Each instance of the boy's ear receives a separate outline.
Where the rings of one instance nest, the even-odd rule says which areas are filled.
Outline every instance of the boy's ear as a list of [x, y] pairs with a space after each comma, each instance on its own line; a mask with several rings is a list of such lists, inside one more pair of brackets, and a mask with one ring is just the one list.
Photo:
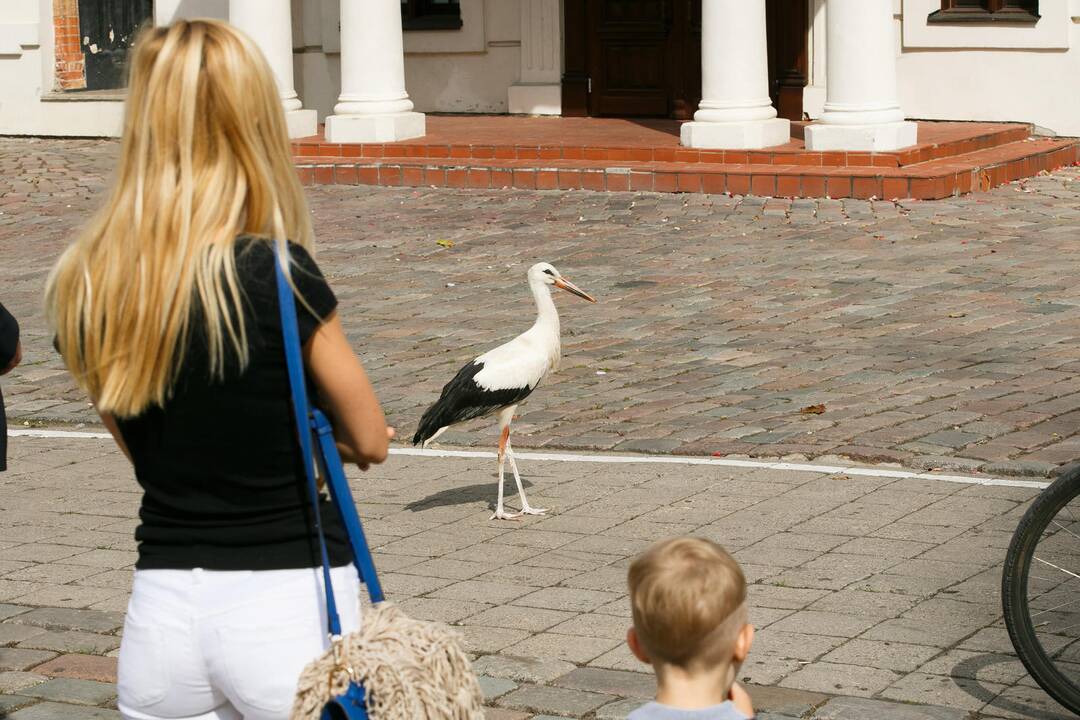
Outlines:
[[740, 663], [744, 662], [749, 652], [752, 645], [755, 632], [754, 626], [750, 624], [744, 624], [737, 635], [734, 651], [734, 658], [736, 662]]
[[627, 643], [629, 648], [636, 658], [642, 662], [647, 664], [651, 664], [651, 660], [642, 645], [634, 627], [632, 625], [627, 632]]

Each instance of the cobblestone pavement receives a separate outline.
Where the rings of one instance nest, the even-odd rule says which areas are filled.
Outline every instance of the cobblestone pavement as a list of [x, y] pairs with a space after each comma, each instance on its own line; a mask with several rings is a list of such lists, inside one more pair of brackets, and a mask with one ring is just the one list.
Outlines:
[[[764, 720], [806, 717], [836, 720], [956, 720], [1069, 717], [1033, 684], [1012, 652], [999, 611], [999, 568], [1012, 530], [1036, 488], [979, 485], [839, 472], [645, 463], [560, 462], [523, 457], [521, 467], [534, 504], [551, 508], [551, 515], [512, 522], [488, 521], [495, 490], [493, 459], [396, 455], [368, 474], [352, 473], [353, 484], [388, 595], [414, 616], [446, 622], [463, 632], [491, 705], [489, 717], [501, 720], [556, 717], [619, 718], [653, 692], [652, 681], [623, 645], [629, 614], [624, 575], [631, 557], [657, 538], [685, 532], [714, 539], [733, 551], [748, 575], [752, 622], [760, 629], [743, 674]], [[140, 494], [125, 461], [108, 440], [15, 438], [11, 473], [0, 475], [0, 705], [15, 720], [114, 718], [116, 652], [135, 556], [132, 534]]]
[[[601, 300], [597, 306], [562, 296], [565, 366], [520, 409], [514, 443], [531, 447], [763, 456], [826, 456], [1013, 475], [1045, 475], [1080, 454], [1080, 286], [1074, 280], [1080, 269], [1080, 169], [1074, 168], [989, 192], [929, 204], [619, 193], [426, 190], [337, 186], [309, 189], [321, 261], [341, 299], [343, 317], [394, 423], [410, 435], [421, 412], [463, 362], [527, 327], [533, 312], [523, 272], [534, 260], [550, 260]], [[0, 296], [26, 324], [26, 363], [5, 382], [9, 413], [21, 420], [88, 422], [95, 418], [51, 351], [40, 308], [43, 279], [59, 251], [100, 200], [118, 147], [114, 142], [0, 139]], [[476, 422], [442, 437], [445, 443], [492, 445], [496, 439], [489, 422]], [[799, 412], [823, 404], [823, 414]]]

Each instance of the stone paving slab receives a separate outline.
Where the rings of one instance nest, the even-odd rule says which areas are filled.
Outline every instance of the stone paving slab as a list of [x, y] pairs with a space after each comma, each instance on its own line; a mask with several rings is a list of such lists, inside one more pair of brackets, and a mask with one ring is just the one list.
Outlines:
[[[631, 558], [652, 541], [677, 531], [721, 541], [742, 562], [750, 583], [751, 619], [758, 629], [754, 647], [740, 674], [765, 720], [971, 720], [1070, 717], [1028, 679], [1013, 652], [999, 613], [998, 580], [1008, 537], [1036, 489], [890, 477], [886, 468], [871, 468], [869, 476], [822, 470], [675, 464], [522, 460], [521, 470], [533, 502], [552, 508], [550, 515], [511, 522], [488, 521], [495, 493], [493, 459], [394, 454], [385, 465], [350, 476], [390, 597], [421, 618], [447, 621], [464, 634], [489, 705], [490, 719], [523, 720], [551, 717], [621, 718], [653, 693], [654, 680], [621, 642], [630, 621], [624, 576]], [[115, 549], [129, 557], [140, 493], [123, 458], [107, 440], [11, 438], [11, 470], [0, 480], [0, 543], [27, 559], [25, 568], [0, 570], [0, 586], [9, 597], [0, 608], [0, 712], [15, 718], [112, 718], [116, 655], [127, 589], [104, 599], [79, 594], [82, 587], [96, 588], [95, 576], [58, 576], [55, 584], [7, 580], [13, 574], [70, 561], [39, 551], [86, 531], [122, 535]], [[74, 655], [16, 647], [37, 637], [89, 637], [97, 637], [91, 648]], [[61, 595], [78, 598], [79, 607], [45, 607], [41, 602]], [[83, 546], [68, 544], [76, 556], [94, 551], [95, 535]], [[107, 517], [96, 510], [106, 501], [117, 510]], [[97, 564], [102, 575], [118, 571]]]
[[[530, 262], [548, 259], [600, 299], [596, 306], [561, 297], [564, 364], [521, 408], [514, 435], [516, 446], [731, 456], [842, 458], [994, 474], [1045, 476], [1080, 455], [1080, 290], [1077, 286], [1080, 169], [1071, 168], [982, 193], [927, 203], [623, 193], [437, 190], [422, 188], [321, 187], [308, 189], [322, 265], [341, 301], [341, 316], [401, 437], [410, 436], [421, 413], [462, 363], [526, 328], [533, 309], [522, 276]], [[40, 298], [48, 267], [103, 197], [119, 146], [111, 141], [0, 139], [0, 293], [25, 326], [25, 362], [3, 382], [9, 411], [19, 422], [94, 422], [93, 410], [71, 383], [51, 347]], [[448, 445], [495, 445], [491, 422], [475, 421], [442, 437]], [[111, 545], [73, 565], [124, 565]], [[110, 597], [106, 587], [63, 602]], [[108, 499], [97, 513], [109, 515]]]

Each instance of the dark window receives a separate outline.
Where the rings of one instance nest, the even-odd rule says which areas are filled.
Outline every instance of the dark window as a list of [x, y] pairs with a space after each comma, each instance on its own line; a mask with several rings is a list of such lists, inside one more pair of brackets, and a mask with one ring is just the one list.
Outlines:
[[928, 15], [928, 23], [977, 22], [991, 22], [1034, 23], [1039, 21], [1038, 0], [942, 0], [941, 9]]
[[401, 0], [401, 9], [403, 26], [403, 30], [456, 30], [462, 27], [462, 22], [460, 10], [460, 0]]
[[152, 15], [152, 0], [78, 0], [79, 32], [85, 64], [86, 90], [119, 89], [125, 87], [127, 76], [126, 64], [129, 50], [140, 27], [150, 22]]

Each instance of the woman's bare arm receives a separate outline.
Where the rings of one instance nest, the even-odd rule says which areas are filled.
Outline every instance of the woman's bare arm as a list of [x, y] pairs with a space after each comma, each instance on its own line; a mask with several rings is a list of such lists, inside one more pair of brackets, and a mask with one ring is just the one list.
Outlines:
[[387, 427], [381, 407], [359, 359], [353, 351], [344, 333], [338, 315], [334, 311], [308, 341], [304, 347], [305, 365], [326, 404], [334, 425], [336, 438], [344, 460], [354, 462], [364, 469], [370, 464], [383, 462], [387, 457], [389, 440], [393, 435], [393, 429]]

